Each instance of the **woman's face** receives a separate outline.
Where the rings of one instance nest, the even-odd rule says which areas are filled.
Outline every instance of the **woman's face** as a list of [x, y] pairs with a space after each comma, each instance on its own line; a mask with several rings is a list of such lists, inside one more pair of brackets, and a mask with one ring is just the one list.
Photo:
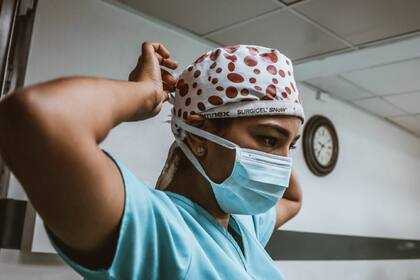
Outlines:
[[[256, 117], [249, 117], [237, 118], [232, 121], [231, 125], [225, 129], [218, 131], [209, 121], [205, 129], [236, 144], [242, 148], [253, 149], [272, 154], [282, 156], [288, 156], [291, 148], [292, 150], [300, 136], [300, 132], [302, 123], [299, 118], [291, 116], [260, 116]], [[204, 154], [198, 158], [209, 176], [215, 182], [220, 183], [230, 175], [232, 170], [235, 157], [235, 152], [210, 141], [202, 140], [196, 145], [202, 145], [205, 150]]]

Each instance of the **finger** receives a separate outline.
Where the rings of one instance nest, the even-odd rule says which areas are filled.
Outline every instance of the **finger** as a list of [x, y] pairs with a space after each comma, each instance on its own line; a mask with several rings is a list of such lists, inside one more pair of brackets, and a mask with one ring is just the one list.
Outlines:
[[[129, 81], [137, 81], [139, 73], [145, 59], [145, 55], [141, 54], [143, 55], [139, 56], [137, 63], [135, 67], [131, 72], [129, 75]], [[159, 54], [154, 54], [154, 55], [157, 59], [160, 65], [164, 60]], [[171, 66], [172, 64], [173, 63], [168, 64]]]
[[155, 53], [159, 54], [161, 57], [165, 58], [169, 58], [170, 56], [170, 52], [161, 44], [157, 42], [144, 42], [142, 45], [142, 54], [144, 54], [146, 56], [152, 55]]
[[[174, 92], [176, 88], [175, 85], [171, 85], [164, 83], [163, 84], [163, 90], [169, 94], [170, 92]], [[168, 97], [169, 99], [169, 96]]]
[[187, 122], [188, 124], [192, 124], [199, 123], [205, 120], [206, 119], [202, 116], [197, 114], [189, 114], [187, 118]]
[[162, 45], [163, 44], [150, 42], [146, 42], [143, 44], [142, 53], [143, 53], [148, 56], [149, 55], [151, 55], [154, 51], [154, 54], [157, 58], [159, 62], [160, 65], [167, 67], [171, 69], [175, 69], [178, 67], [178, 63], [172, 59], [171, 60], [169, 51]]
[[159, 43], [153, 43], [153, 46], [155, 50], [155, 52], [162, 56], [164, 58], [168, 58], [170, 57], [170, 53], [169, 51], [163, 44]]
[[160, 63], [161, 65], [173, 70], [174, 70], [178, 67], [178, 63], [175, 61], [169, 58], [164, 58]]
[[153, 53], [151, 55], [147, 53], [142, 52], [142, 55], [139, 56], [136, 67], [137, 67], [142, 64], [145, 60], [146, 59], [153, 57], [153, 56], [156, 57], [160, 65], [165, 59], [160, 55], [161, 54], [151, 52]]
[[171, 85], [175, 85], [177, 81], [177, 80], [171, 73], [166, 70], [161, 68], [161, 78], [164, 83]]
[[178, 67], [178, 63], [174, 60], [170, 58], [165, 58], [160, 55], [161, 54], [155, 53], [155, 55], [160, 65], [168, 68], [173, 70], [177, 68]]
[[[157, 59], [159, 64], [163, 66], [167, 67], [171, 69], [176, 69], [178, 65], [175, 61], [169, 58], [166, 58], [162, 57], [159, 53], [155, 53], [153, 54]], [[143, 63], [145, 56], [143, 55], [142, 54], [139, 58], [137, 65], [138, 68]]]

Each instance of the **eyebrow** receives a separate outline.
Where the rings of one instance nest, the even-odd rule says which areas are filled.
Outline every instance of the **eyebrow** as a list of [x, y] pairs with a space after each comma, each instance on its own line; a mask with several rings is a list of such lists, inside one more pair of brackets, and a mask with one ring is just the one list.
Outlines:
[[[276, 130], [278, 133], [283, 135], [287, 138], [291, 137], [290, 136], [290, 131], [279, 125], [268, 123], [266, 124], [261, 124], [260, 126], [268, 127], [269, 128]], [[293, 140], [293, 142], [296, 142], [301, 136], [302, 135], [297, 135]]]

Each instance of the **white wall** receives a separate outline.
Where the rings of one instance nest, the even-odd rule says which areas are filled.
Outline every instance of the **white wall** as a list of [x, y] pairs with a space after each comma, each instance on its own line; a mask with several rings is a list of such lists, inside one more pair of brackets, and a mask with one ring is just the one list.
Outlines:
[[[318, 113], [330, 118], [334, 124], [339, 138], [339, 159], [336, 167], [330, 175], [322, 178], [313, 175], [305, 164], [301, 144], [292, 153], [296, 169], [303, 189], [303, 206], [299, 215], [285, 225], [283, 229], [324, 233], [379, 237], [420, 239], [420, 225], [419, 221], [420, 205], [420, 146], [420, 139], [391, 124], [326, 95], [321, 97], [321, 101], [317, 100], [315, 92], [302, 84], [298, 84], [307, 118]], [[288, 280], [300, 280], [343, 279], [347, 280], [372, 279], [376, 280], [391, 279], [420, 280], [420, 260], [371, 260], [369, 261], [279, 261], [278, 265]]]
[[284, 229], [325, 233], [397, 238], [420, 239], [420, 226], [418, 213], [420, 213], [420, 158], [420, 139], [391, 124], [326, 95], [322, 96], [321, 101], [317, 100], [315, 92], [300, 83], [299, 88], [302, 95], [306, 115], [322, 114], [330, 118], [336, 127], [339, 139], [339, 158], [335, 170], [329, 175], [325, 177], [317, 177], [311, 174], [304, 161], [301, 145], [293, 152], [294, 160], [304, 192], [304, 203], [301, 211], [298, 216], [285, 226]]
[[[326, 96], [323, 102], [317, 101], [313, 92], [300, 85], [307, 117], [319, 113], [330, 117], [337, 129], [340, 143], [340, 153], [338, 165], [332, 174], [322, 179], [312, 175], [304, 162], [300, 144], [293, 153], [295, 165], [304, 190], [304, 203], [301, 213], [283, 229], [326, 233], [420, 239], [420, 225], [416, 216], [420, 209], [420, 172], [420, 140], [379, 119]], [[182, 67], [203, 52], [215, 46], [180, 30], [171, 28], [147, 17], [96, 0], [76, 0], [70, 1], [40, 0], [28, 66], [26, 83], [29, 84], [60, 76], [75, 75], [90, 75], [120, 79], [125, 79], [136, 61], [143, 40], [157, 40], [166, 44]], [[168, 119], [168, 105], [157, 118], [138, 123], [124, 124], [114, 129], [103, 145], [145, 181], [152, 185], [156, 179], [165, 158], [167, 150], [172, 138], [169, 127], [163, 121]], [[420, 279], [420, 261], [410, 261], [332, 262], [278, 262], [288, 280], [301, 279]], [[15, 251], [0, 250], [0, 279], [30, 279], [80, 279], [54, 256], [42, 254], [21, 254]], [[39, 222], [36, 228], [34, 251], [50, 251]], [[15, 198], [24, 198], [24, 194], [13, 177], [10, 195]], [[143, 143], [155, 143], [145, 148]]]

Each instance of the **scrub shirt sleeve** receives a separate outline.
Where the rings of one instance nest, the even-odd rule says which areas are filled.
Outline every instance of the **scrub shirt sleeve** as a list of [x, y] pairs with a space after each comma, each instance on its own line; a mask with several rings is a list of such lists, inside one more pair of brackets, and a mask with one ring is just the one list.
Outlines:
[[119, 234], [114, 257], [111, 265], [106, 269], [92, 269], [78, 263], [66, 254], [65, 249], [47, 228], [47, 233], [56, 251], [73, 269], [86, 279], [183, 279], [187, 271], [191, 258], [191, 251], [188, 244], [189, 234], [185, 229], [186, 227], [175, 206], [165, 193], [148, 187], [143, 183], [123, 165], [107, 152], [103, 150], [116, 164], [123, 178], [125, 194], [124, 209], [120, 224]]
[[276, 219], [276, 206], [274, 206], [266, 212], [261, 214], [255, 215], [253, 216], [253, 220], [257, 239], [258, 239], [263, 246], [266, 246], [274, 230]]

